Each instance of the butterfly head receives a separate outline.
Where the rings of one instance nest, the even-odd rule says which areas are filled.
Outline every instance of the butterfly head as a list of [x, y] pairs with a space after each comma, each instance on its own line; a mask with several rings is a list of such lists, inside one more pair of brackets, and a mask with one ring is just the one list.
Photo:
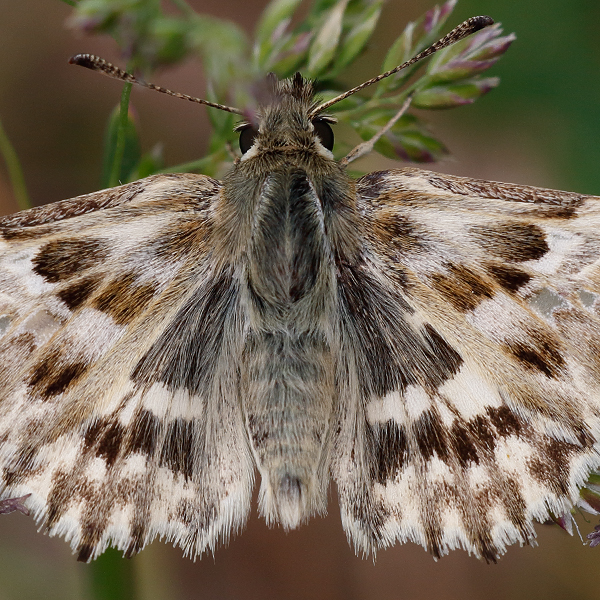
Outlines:
[[239, 142], [243, 160], [247, 160], [262, 151], [274, 152], [301, 151], [316, 151], [330, 158], [334, 140], [331, 124], [336, 122], [336, 118], [314, 112], [318, 105], [314, 97], [314, 89], [312, 81], [304, 79], [299, 72], [289, 79], [279, 80], [271, 72], [256, 92], [258, 108], [235, 128], [240, 134]]

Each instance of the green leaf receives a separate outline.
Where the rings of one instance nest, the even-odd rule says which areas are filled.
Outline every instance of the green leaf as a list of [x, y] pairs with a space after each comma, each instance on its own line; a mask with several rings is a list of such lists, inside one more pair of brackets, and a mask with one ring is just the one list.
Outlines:
[[309, 32], [300, 32], [290, 37], [282, 48], [271, 57], [265, 67], [262, 71], [270, 71], [274, 72], [281, 78], [290, 76], [296, 71], [300, 69], [306, 58], [308, 48], [312, 39], [312, 34]]
[[[600, 495], [596, 492], [586, 487], [580, 489], [579, 495], [581, 499], [585, 504], [582, 508], [589, 510], [595, 514], [600, 514]], [[579, 505], [583, 504], [580, 500]]]
[[273, 43], [273, 34], [282, 28], [282, 23], [288, 23], [290, 18], [302, 0], [273, 0], [265, 9], [262, 14], [254, 35], [257, 45], [265, 47], [260, 52], [268, 53]]
[[491, 78], [464, 80], [453, 84], [434, 86], [424, 89], [416, 93], [413, 99], [412, 105], [416, 108], [431, 109], [437, 109], [450, 108], [472, 103], [478, 98], [488, 92], [499, 84], [499, 80], [496, 76]]
[[231, 87], [232, 82], [244, 80], [252, 75], [252, 70], [249, 59], [248, 42], [246, 35], [239, 27], [230, 22], [212, 17], [198, 15], [193, 20], [193, 26], [189, 32], [191, 46], [201, 52], [207, 77], [216, 91], [216, 102], [225, 100], [224, 96]]
[[149, 152], [143, 154], [135, 168], [128, 174], [127, 179], [128, 182], [135, 181], [157, 173], [163, 169], [164, 169], [164, 160], [162, 152], [162, 145], [158, 144]]
[[434, 73], [428, 74], [428, 80], [429, 84], [437, 84], [449, 82], [456, 82], [470, 78], [488, 69], [496, 63], [496, 59], [481, 61], [461, 60], [459, 57], [446, 64], [444, 68]]
[[320, 23], [322, 23], [325, 13], [331, 9], [340, 0], [314, 0], [310, 8], [308, 15], [301, 26], [311, 29], [317, 28]]
[[[440, 30], [452, 12], [458, 0], [449, 0], [440, 7], [437, 5], [414, 22], [409, 22], [403, 32], [396, 40], [386, 55], [382, 68], [382, 72], [386, 72], [407, 61], [436, 40], [439, 36]], [[422, 65], [416, 64], [383, 80], [378, 85], [374, 96], [379, 97], [385, 93], [399, 89]]]
[[427, 67], [429, 82], [433, 83], [455, 81], [471, 77], [486, 70], [492, 66], [508, 48], [515, 39], [514, 35], [500, 37], [502, 30], [498, 24], [480, 31], [455, 44], [440, 51], [433, 56]]
[[4, 159], [17, 204], [20, 210], [25, 210], [31, 208], [31, 204], [29, 198], [21, 165], [16, 152], [7, 135], [1, 122], [0, 123], [0, 154]]
[[237, 119], [233, 114], [227, 112], [216, 110], [209, 110], [208, 114], [213, 130], [209, 147], [209, 151], [212, 152], [216, 151], [226, 143], [231, 142], [234, 138], [234, 134], [233, 130], [236, 120], [240, 120], [238, 115]]
[[149, 29], [149, 35], [154, 41], [154, 60], [161, 64], [168, 64], [180, 61], [184, 58], [188, 50], [188, 44], [187, 35], [190, 29], [190, 23], [179, 18], [163, 17], [155, 20]]
[[435, 138], [420, 131], [414, 130], [408, 130], [401, 134], [395, 134], [392, 132], [387, 136], [393, 140], [393, 146], [397, 153], [396, 159], [399, 157], [405, 160], [421, 163], [427, 163], [437, 161], [449, 153], [444, 144]]
[[371, 37], [378, 22], [382, 7], [382, 0], [366, 6], [366, 10], [359, 17], [356, 24], [350, 30], [343, 40], [341, 46], [336, 54], [332, 71], [333, 76], [353, 61], [364, 49], [367, 43]]
[[[416, 54], [414, 41], [415, 25], [414, 21], [409, 23], [402, 34], [397, 38], [387, 54], [380, 72], [384, 73], [391, 70], [407, 61]], [[377, 86], [375, 96], [378, 97], [389, 91], [393, 91], [399, 89], [410, 76], [418, 67], [416, 64], [413, 68], [405, 69], [381, 81]]]
[[[375, 150], [384, 156], [396, 160], [401, 159], [416, 162], [432, 162], [447, 154], [447, 150], [444, 144], [429, 134], [423, 124], [413, 115], [404, 115], [375, 145]], [[392, 108], [382, 110], [374, 110], [362, 120], [352, 123], [364, 141], [373, 137], [386, 124], [396, 111]]]
[[131, 84], [125, 84], [122, 95], [121, 105], [115, 108], [109, 118], [105, 136], [103, 165], [101, 179], [102, 187], [113, 187], [127, 181], [129, 173], [133, 170], [140, 160], [140, 143], [137, 129], [130, 110], [128, 110], [129, 95], [131, 88]]
[[313, 42], [309, 50], [307, 72], [308, 77], [315, 78], [319, 76], [331, 62], [334, 57], [341, 36], [344, 13], [347, 7], [348, 0], [341, 0], [334, 5], [329, 11], [323, 23], [319, 29]]
[[423, 20], [423, 26], [426, 33], [432, 38], [437, 37], [441, 29], [453, 11], [456, 5], [458, 0], [447, 0], [441, 7], [437, 5], [425, 13]]
[[404, 30], [389, 49], [382, 66], [382, 72], [386, 72], [405, 62], [411, 58], [414, 54], [413, 50], [414, 46], [413, 39], [413, 35], [415, 31], [415, 22], [409, 22]]

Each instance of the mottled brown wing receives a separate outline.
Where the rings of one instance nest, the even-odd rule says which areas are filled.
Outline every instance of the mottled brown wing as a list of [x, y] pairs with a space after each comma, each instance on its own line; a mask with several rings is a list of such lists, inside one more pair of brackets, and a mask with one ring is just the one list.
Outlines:
[[356, 266], [340, 265], [340, 312], [355, 361], [344, 368], [356, 377], [358, 393], [347, 392], [352, 401], [342, 406], [333, 474], [339, 486], [344, 526], [358, 548], [367, 551], [399, 541], [419, 542], [437, 558], [457, 546], [492, 561], [512, 542], [528, 543], [535, 535], [532, 523], [568, 512], [578, 500], [578, 491], [591, 471], [600, 465], [600, 266], [600, 198], [536, 188], [466, 179], [411, 169], [371, 173], [358, 181], [357, 188], [366, 241], [362, 261]]
[[154, 176], [137, 182], [0, 219], [0, 455], [2, 498], [30, 495], [24, 503], [52, 534], [64, 535], [82, 560], [94, 558], [110, 544], [132, 555], [159, 534], [173, 541], [194, 556], [215, 545], [243, 523], [248, 513], [253, 473], [232, 377], [215, 375], [228, 349], [224, 340], [233, 326], [237, 300], [231, 273], [215, 271], [211, 256], [211, 235], [214, 211], [222, 184], [202, 175]]

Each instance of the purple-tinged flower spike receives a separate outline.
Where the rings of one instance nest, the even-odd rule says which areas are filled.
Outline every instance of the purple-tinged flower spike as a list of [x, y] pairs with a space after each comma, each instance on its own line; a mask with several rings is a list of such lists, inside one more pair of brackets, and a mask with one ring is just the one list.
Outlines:
[[590, 533], [586, 536], [590, 541], [589, 545], [591, 549], [592, 548], [593, 548], [599, 545], [600, 545], [600, 525], [596, 525], [594, 529], [595, 529], [595, 531], [591, 533]]
[[573, 526], [574, 522], [573, 515], [569, 512], [567, 512], [562, 515], [557, 517], [558, 516], [552, 516], [552, 520], [570, 535], [573, 535]]
[[425, 14], [423, 24], [423, 29], [426, 33], [430, 33], [433, 30], [442, 22], [447, 18], [456, 6], [457, 0], [449, 0], [440, 7], [436, 5], [435, 7], [431, 9]]
[[473, 103], [475, 100], [488, 92], [499, 84], [499, 79], [495, 77], [480, 79], [472, 79], [464, 80], [448, 85], [440, 85], [429, 87], [415, 94], [412, 105], [417, 108], [430, 109], [444, 109]]
[[427, 70], [427, 76], [432, 83], [456, 81], [472, 77], [490, 68], [502, 55], [516, 38], [514, 34], [501, 36], [502, 30], [499, 23], [480, 31], [468, 38], [438, 53], [431, 61]]
[[600, 514], [600, 494], [596, 491], [587, 487], [585, 487], [580, 490], [580, 497], [578, 501], [577, 505], [584, 510], [589, 513], [597, 515]]
[[29, 509], [22, 503], [32, 495], [28, 494], [21, 497], [15, 498], [11, 498], [5, 499], [0, 501], [0, 514], [7, 514], [15, 511], [19, 511], [25, 515], [29, 515]]

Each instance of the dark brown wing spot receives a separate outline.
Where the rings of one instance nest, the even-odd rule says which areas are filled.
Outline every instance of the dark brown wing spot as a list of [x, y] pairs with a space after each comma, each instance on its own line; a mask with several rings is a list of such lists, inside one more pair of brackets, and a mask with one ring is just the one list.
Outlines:
[[478, 533], [475, 543], [481, 556], [488, 564], [497, 562], [499, 552], [497, 546], [493, 543], [491, 535], [489, 531]]
[[514, 293], [518, 291], [521, 287], [525, 285], [530, 281], [531, 277], [530, 275], [522, 270], [511, 265], [491, 265], [487, 267], [490, 274], [506, 291]]
[[397, 210], [379, 210], [374, 216], [372, 224], [376, 242], [386, 254], [395, 256], [399, 253], [404, 253], [421, 250], [427, 243], [426, 232], [420, 227], [405, 215], [399, 214]]
[[208, 280], [205, 285], [196, 290], [177, 313], [169, 325], [135, 367], [132, 377], [135, 381], [143, 382], [159, 379], [172, 389], [186, 388], [191, 394], [202, 395], [210, 384], [219, 360], [223, 339], [237, 299], [237, 287], [230, 273], [223, 273], [219, 276]]
[[124, 434], [124, 429], [119, 423], [113, 422], [107, 424], [104, 429], [102, 436], [99, 441], [96, 451], [97, 456], [102, 458], [106, 461], [108, 469], [112, 466], [116, 460], [119, 454]]
[[133, 418], [130, 429], [130, 436], [126, 443], [125, 454], [139, 452], [148, 456], [154, 455], [159, 433], [160, 423], [159, 419], [151, 412], [142, 408]]
[[2, 478], [8, 488], [13, 486], [33, 475], [40, 468], [35, 466], [38, 450], [27, 445], [18, 450], [16, 460], [10, 466], [3, 469]]
[[493, 226], [474, 226], [470, 228], [476, 242], [487, 252], [504, 260], [512, 262], [522, 262], [532, 260], [537, 260], [544, 256], [549, 250], [543, 230], [536, 225], [513, 222], [506, 222]]
[[447, 265], [448, 273], [438, 273], [431, 275], [431, 282], [433, 287], [439, 292], [458, 310], [462, 312], [474, 310], [482, 300], [493, 298], [494, 294], [494, 290], [493, 285], [465, 266], [461, 265]]
[[160, 466], [166, 466], [176, 473], [181, 473], [187, 479], [191, 478], [194, 470], [195, 426], [193, 422], [185, 420], [181, 418], [178, 418], [169, 424], [160, 457]]
[[82, 540], [79, 546], [78, 551], [77, 561], [82, 562], [88, 562], [92, 556], [96, 547], [100, 541], [105, 525], [100, 523], [97, 524], [89, 523], [83, 529], [81, 537]]
[[113, 420], [98, 420], [91, 423], [84, 432], [84, 449], [87, 450], [93, 449], [96, 456], [105, 459], [108, 468], [113, 465], [119, 455], [125, 432], [123, 426]]
[[73, 310], [84, 304], [87, 300], [95, 291], [98, 287], [101, 281], [101, 277], [85, 277], [66, 287], [59, 291], [58, 295], [61, 300], [66, 303], [69, 309]]
[[[436, 388], [453, 376], [460, 367], [462, 359], [432, 326], [428, 325], [418, 330], [407, 322], [407, 316], [414, 312], [397, 286], [385, 286], [373, 276], [365, 264], [352, 265], [339, 261], [338, 274], [340, 310], [349, 332], [360, 342], [361, 352], [358, 356], [362, 387], [365, 397], [375, 396], [382, 397], [391, 391], [401, 391], [411, 384], [419, 385], [429, 389]], [[465, 298], [462, 303], [472, 307], [472, 296], [491, 293], [483, 281], [460, 267], [453, 269], [454, 278], [448, 280], [461, 296]], [[472, 291], [464, 291], [465, 281], [469, 281]]]
[[94, 550], [95, 544], [86, 543], [79, 546], [78, 556], [77, 557], [77, 561], [87, 563], [90, 559]]
[[506, 344], [506, 349], [524, 366], [530, 370], [538, 371], [550, 378], [556, 378], [560, 376], [565, 366], [565, 362], [560, 353], [557, 343], [551, 338], [540, 333], [537, 335], [533, 335], [525, 341], [515, 341]]
[[441, 545], [443, 536], [441, 521], [439, 513], [434, 510], [432, 510], [423, 515], [424, 531], [426, 542], [427, 550], [436, 560], [442, 557]]
[[105, 242], [93, 239], [79, 240], [53, 240], [44, 245], [33, 258], [33, 271], [52, 283], [67, 279], [73, 275], [78, 274], [96, 265], [108, 256], [108, 247]]
[[155, 297], [156, 287], [153, 283], [147, 282], [141, 285], [136, 284], [136, 275], [132, 273], [127, 273], [121, 277], [110, 282], [100, 293], [94, 300], [93, 307], [111, 316], [117, 324], [122, 325], [128, 324], [131, 320], [142, 313], [148, 304]]
[[77, 493], [74, 488], [75, 482], [72, 472], [57, 471], [52, 478], [52, 484], [50, 492], [48, 496], [48, 511], [46, 519], [46, 527], [49, 529], [58, 522], [64, 513], [68, 510], [71, 503], [74, 499], [80, 500], [82, 498], [89, 500], [90, 496], [90, 490], [89, 485], [82, 481], [77, 482]]
[[435, 375], [439, 380], [435, 387], [442, 385], [446, 381], [454, 376], [459, 370], [463, 362], [461, 355], [447, 343], [445, 339], [429, 324], [425, 324], [422, 330], [425, 339], [428, 343], [430, 347], [432, 355], [432, 372], [435, 371]]
[[88, 450], [93, 447], [94, 447], [105, 425], [104, 421], [96, 420], [88, 424], [83, 434], [84, 442], [84, 450]]
[[488, 407], [487, 412], [491, 422], [494, 426], [499, 434], [504, 437], [511, 435], [517, 435], [521, 432], [522, 426], [520, 421], [516, 414], [511, 411], [507, 406], [501, 406], [497, 408]]
[[[407, 326], [405, 315], [414, 312], [400, 294], [394, 296], [364, 269], [358, 266], [339, 263], [339, 295], [342, 312], [346, 318], [347, 325], [364, 347], [359, 367], [363, 375], [361, 383], [365, 396], [373, 395], [382, 397], [391, 391], [404, 389], [408, 383], [417, 382], [409, 378], [416, 374], [417, 365], [409, 364], [402, 364], [402, 360], [411, 361], [418, 350], [422, 349], [423, 343], [412, 329]], [[394, 343], [407, 345], [399, 351], [395, 348]]]
[[540, 449], [539, 457], [530, 460], [529, 465], [529, 469], [533, 477], [534, 477], [543, 484], [548, 486], [557, 494], [561, 496], [569, 496], [569, 490], [570, 468], [569, 464], [573, 454], [581, 450], [577, 446], [564, 441], [560, 441], [549, 438], [545, 446]]
[[187, 221], [178, 220], [174, 226], [161, 231], [158, 235], [156, 239], [151, 242], [151, 247], [154, 254], [172, 261], [177, 260], [187, 256], [191, 253], [205, 251], [207, 248], [207, 243], [209, 239], [210, 229], [208, 221], [196, 218]]
[[467, 428], [476, 444], [480, 450], [484, 455], [488, 455], [495, 449], [495, 436], [490, 423], [489, 419], [482, 415], [478, 415], [467, 423]]
[[384, 484], [390, 480], [393, 480], [402, 469], [408, 457], [409, 449], [405, 429], [390, 419], [386, 422], [382, 424], [378, 423], [372, 426], [367, 425], [373, 451], [375, 472], [374, 477], [380, 484]]
[[435, 454], [442, 460], [447, 460], [448, 456], [448, 442], [447, 444], [445, 429], [438, 415], [430, 411], [426, 411], [413, 423], [412, 427], [413, 433], [418, 447], [424, 460], [428, 460]]
[[470, 463], [479, 464], [479, 457], [476, 444], [471, 433], [464, 423], [457, 421], [453, 424], [450, 434], [450, 439], [454, 453], [458, 459], [459, 465], [465, 469]]
[[130, 558], [134, 556], [142, 550], [145, 544], [145, 540], [147, 528], [143, 523], [136, 522], [132, 525], [130, 533], [131, 539], [124, 553], [124, 558]]
[[89, 367], [89, 363], [79, 362], [67, 364], [61, 364], [58, 356], [46, 356], [41, 358], [37, 365], [33, 367], [31, 376], [29, 381], [29, 385], [34, 393], [39, 395], [44, 399], [48, 399], [53, 396], [63, 393], [70, 385], [80, 379]]
[[358, 192], [360, 196], [366, 199], [372, 199], [376, 198], [389, 189], [389, 182], [388, 178], [390, 171], [375, 171], [377, 172], [372, 172], [358, 179], [356, 183]]
[[521, 491], [521, 487], [518, 481], [505, 475], [499, 483], [498, 487], [500, 499], [511, 522], [521, 533], [524, 539], [528, 539], [531, 535], [527, 525], [527, 519], [525, 515], [525, 510], [526, 506]]

